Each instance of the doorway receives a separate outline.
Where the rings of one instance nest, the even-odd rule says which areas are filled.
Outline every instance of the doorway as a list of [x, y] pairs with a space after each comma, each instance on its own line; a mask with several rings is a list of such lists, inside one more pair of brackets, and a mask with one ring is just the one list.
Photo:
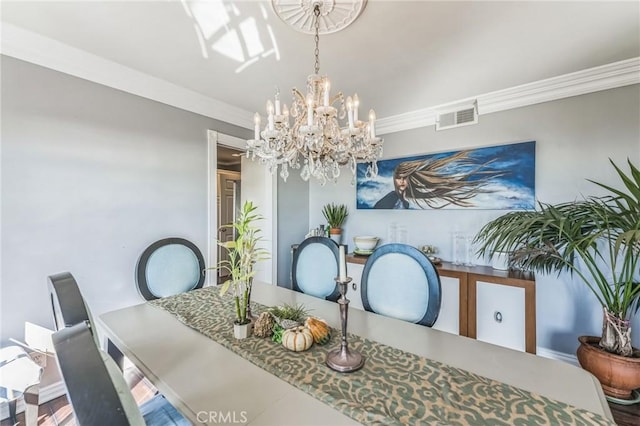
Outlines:
[[[228, 241], [235, 240], [236, 236], [236, 232], [230, 225], [235, 221], [236, 215], [240, 208], [241, 196], [241, 161], [242, 151], [229, 147], [218, 144], [217, 149], [217, 161], [216, 182], [217, 192], [217, 238], [221, 241]], [[224, 282], [229, 278], [228, 271], [221, 269], [217, 271], [217, 283], [220, 284]], [[218, 260], [228, 260], [227, 252], [228, 251], [218, 246]]]
[[[260, 245], [271, 253], [271, 257], [259, 263], [256, 267], [255, 279], [268, 284], [276, 283], [277, 245], [275, 235], [277, 235], [277, 194], [276, 175], [272, 175], [265, 166], [258, 161], [247, 160], [243, 153], [246, 146], [246, 140], [211, 130], [207, 130], [207, 154], [208, 160], [207, 187], [208, 191], [207, 204], [207, 228], [208, 232], [207, 251], [207, 264], [212, 265], [218, 265], [218, 246], [216, 241], [219, 237], [218, 232], [220, 223], [218, 219], [220, 215], [218, 191], [218, 167], [222, 167], [222, 170], [239, 171], [241, 179], [236, 181], [235, 198], [237, 205], [241, 206], [246, 200], [250, 200], [260, 207], [260, 213], [264, 219], [260, 224], [263, 240]], [[207, 276], [207, 286], [216, 285], [218, 274], [211, 271]], [[231, 158], [224, 159], [218, 164], [218, 149], [219, 145], [223, 150], [220, 155], [227, 153]], [[240, 161], [240, 166], [232, 164]], [[231, 153], [224, 149], [232, 149]]]

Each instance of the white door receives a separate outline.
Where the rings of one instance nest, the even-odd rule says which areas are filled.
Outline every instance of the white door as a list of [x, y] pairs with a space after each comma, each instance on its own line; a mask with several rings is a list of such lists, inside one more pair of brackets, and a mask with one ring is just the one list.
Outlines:
[[276, 222], [277, 197], [276, 190], [277, 187], [276, 182], [277, 175], [271, 175], [266, 166], [259, 164], [259, 162], [250, 160], [243, 155], [241, 165], [241, 204], [248, 200], [252, 201], [258, 208], [258, 212], [266, 218], [258, 224], [262, 230], [263, 246], [269, 251], [271, 258], [268, 260], [259, 262], [256, 269], [256, 280], [272, 284], [277, 282], [276, 271], [273, 265], [277, 265], [277, 248], [275, 237], [277, 235]]
[[[217, 173], [218, 179], [218, 183], [217, 187], [218, 193], [218, 239], [221, 241], [231, 241], [236, 238], [234, 228], [225, 225], [229, 225], [234, 222], [237, 209], [236, 196], [237, 188], [240, 184], [241, 174], [237, 172], [219, 170]], [[228, 260], [227, 250], [219, 246], [218, 249], [218, 260]], [[223, 269], [218, 269], [218, 282], [223, 282], [220, 278], [228, 275], [228, 271]]]

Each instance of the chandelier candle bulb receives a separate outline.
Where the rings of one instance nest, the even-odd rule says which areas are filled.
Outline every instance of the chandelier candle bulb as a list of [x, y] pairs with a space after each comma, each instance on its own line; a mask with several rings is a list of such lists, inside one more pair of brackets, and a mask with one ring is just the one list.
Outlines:
[[259, 140], [260, 138], [260, 125], [261, 119], [259, 113], [256, 112], [254, 116], [254, 140]]
[[346, 281], [346, 264], [345, 247], [344, 245], [340, 245], [339, 250], [339, 279], [342, 283]]
[[349, 129], [353, 129], [354, 128], [353, 109], [353, 102], [351, 97], [347, 97], [346, 105], [349, 125]]
[[324, 106], [327, 107], [330, 105], [329, 99], [330, 97], [330, 82], [327, 78], [325, 81], [324, 94]]
[[354, 94], [353, 101], [353, 122], [357, 123], [358, 121], [358, 113], [359, 103], [359, 99], [357, 94]]
[[313, 127], [313, 108], [314, 100], [311, 93], [307, 96], [307, 123], [309, 127]]
[[370, 133], [370, 137], [371, 139], [375, 139], [375, 121], [376, 117], [375, 112], [372, 108], [369, 112], [369, 119]]
[[281, 108], [279, 96], [279, 91], [277, 88], [275, 98], [275, 113], [277, 116], [281, 115]]
[[267, 102], [267, 107], [266, 107], [268, 115], [268, 129], [272, 131], [273, 129], [274, 131], [274, 118], [273, 111], [274, 109], [273, 104], [270, 99]]

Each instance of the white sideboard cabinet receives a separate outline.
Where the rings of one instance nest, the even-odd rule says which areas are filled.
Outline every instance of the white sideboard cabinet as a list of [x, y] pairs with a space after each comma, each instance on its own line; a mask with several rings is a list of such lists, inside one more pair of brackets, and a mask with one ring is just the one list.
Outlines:
[[[442, 294], [441, 308], [438, 319], [432, 328], [447, 332], [473, 338], [494, 344], [532, 353], [536, 352], [535, 279], [533, 274], [520, 271], [503, 271], [484, 266], [466, 267], [444, 262], [437, 267], [441, 282]], [[347, 255], [347, 273], [353, 279], [347, 294], [351, 308], [362, 309], [361, 284], [362, 274], [367, 258], [353, 255]]]

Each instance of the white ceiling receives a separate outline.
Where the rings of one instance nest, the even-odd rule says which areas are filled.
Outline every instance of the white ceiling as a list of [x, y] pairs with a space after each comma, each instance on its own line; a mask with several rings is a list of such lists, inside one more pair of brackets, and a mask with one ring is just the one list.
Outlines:
[[[320, 37], [320, 73], [330, 75], [333, 89], [338, 89], [347, 95], [357, 92], [364, 110], [372, 108], [383, 118], [618, 61], [640, 56], [640, 1], [614, 2], [485, 2], [383, 1], [369, 0], [362, 15], [348, 29]], [[313, 71], [313, 37], [294, 31], [276, 17], [269, 1], [212, 0], [204, 2], [170, 1], [101, 1], [43, 2], [2, 0], [2, 20], [120, 64], [246, 110], [264, 112], [265, 101], [279, 87], [286, 103], [290, 101], [290, 88], [304, 88], [307, 75]], [[256, 48], [241, 35], [253, 31], [260, 41]]]

